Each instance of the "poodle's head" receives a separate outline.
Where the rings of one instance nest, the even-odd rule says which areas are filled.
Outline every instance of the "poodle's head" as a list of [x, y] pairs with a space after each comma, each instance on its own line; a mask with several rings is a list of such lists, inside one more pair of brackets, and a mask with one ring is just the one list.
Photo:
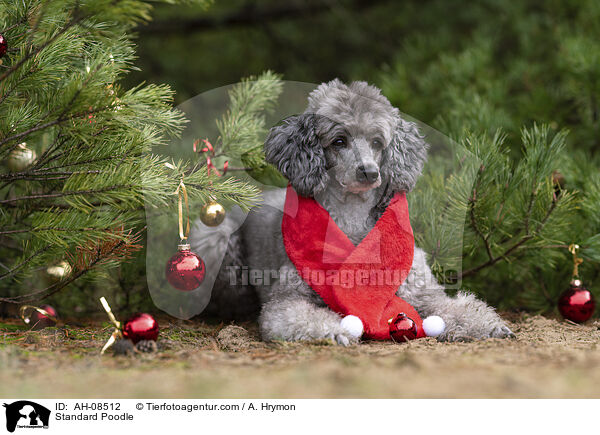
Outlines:
[[304, 114], [290, 117], [271, 129], [265, 144], [266, 160], [275, 165], [300, 195], [312, 197], [322, 191], [331, 183], [336, 183], [348, 192], [357, 194], [380, 187], [386, 196], [399, 191], [411, 191], [425, 163], [427, 146], [414, 123], [402, 119], [399, 113], [381, 93], [379, 89], [364, 82], [356, 82], [346, 85], [337, 80], [322, 84], [310, 94], [307, 109]]

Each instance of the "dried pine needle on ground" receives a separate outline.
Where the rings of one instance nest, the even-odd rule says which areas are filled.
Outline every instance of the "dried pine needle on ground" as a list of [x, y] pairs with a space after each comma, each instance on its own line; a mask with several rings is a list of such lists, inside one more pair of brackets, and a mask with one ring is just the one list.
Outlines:
[[[256, 324], [250, 323], [236, 325], [210, 324], [198, 321], [174, 321], [168, 318], [158, 319], [162, 327], [156, 353], [116, 357], [98, 354], [111, 331], [97, 323], [82, 327], [68, 326], [37, 331], [26, 331], [17, 321], [0, 324], [0, 397], [90, 397], [236, 398], [257, 397], [290, 398], [421, 398], [600, 397], [600, 350], [600, 321], [577, 325], [545, 317], [524, 315], [513, 319], [510, 326], [517, 335], [515, 340], [492, 339], [470, 343], [439, 343], [430, 337], [405, 344], [369, 342], [347, 348], [330, 345], [326, 342], [304, 343], [265, 343], [260, 341]], [[86, 383], [77, 382], [83, 375]]]

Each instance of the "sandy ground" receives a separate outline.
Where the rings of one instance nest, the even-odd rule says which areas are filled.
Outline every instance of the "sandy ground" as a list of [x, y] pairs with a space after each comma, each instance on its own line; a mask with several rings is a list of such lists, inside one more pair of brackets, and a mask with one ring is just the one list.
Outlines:
[[36, 332], [23, 330], [16, 320], [0, 322], [0, 396], [10, 398], [58, 398], [63, 397], [96, 398], [108, 397], [121, 398], [155, 397], [162, 398], [524, 398], [600, 397], [600, 321], [581, 326], [543, 317], [526, 315], [512, 318], [511, 326], [517, 335], [515, 340], [490, 340], [468, 343], [439, 343], [430, 337], [405, 344], [369, 342], [346, 348], [323, 343], [264, 343], [259, 340], [256, 324], [214, 325], [194, 321], [173, 323], [172, 319], [158, 319], [162, 327], [157, 353], [128, 356], [99, 355], [100, 349], [110, 334], [108, 326], [64, 326]]

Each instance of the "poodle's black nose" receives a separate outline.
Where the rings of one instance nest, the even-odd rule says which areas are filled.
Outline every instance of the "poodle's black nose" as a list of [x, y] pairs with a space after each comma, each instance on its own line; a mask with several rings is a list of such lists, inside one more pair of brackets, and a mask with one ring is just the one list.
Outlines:
[[356, 177], [357, 181], [362, 182], [374, 183], [378, 179], [379, 175], [378, 168], [374, 165], [359, 165], [356, 171]]

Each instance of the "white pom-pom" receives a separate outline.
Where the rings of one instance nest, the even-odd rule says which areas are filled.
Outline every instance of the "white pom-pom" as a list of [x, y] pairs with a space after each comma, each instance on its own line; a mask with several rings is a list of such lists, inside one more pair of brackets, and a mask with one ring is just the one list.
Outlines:
[[446, 326], [444, 321], [441, 317], [433, 315], [435, 316], [430, 316], [424, 319], [422, 323], [424, 332], [428, 336], [432, 337], [436, 337], [444, 332]]
[[341, 321], [341, 327], [345, 329], [352, 336], [356, 338], [360, 338], [362, 336], [364, 329], [361, 319], [356, 316], [352, 315], [346, 315]]

